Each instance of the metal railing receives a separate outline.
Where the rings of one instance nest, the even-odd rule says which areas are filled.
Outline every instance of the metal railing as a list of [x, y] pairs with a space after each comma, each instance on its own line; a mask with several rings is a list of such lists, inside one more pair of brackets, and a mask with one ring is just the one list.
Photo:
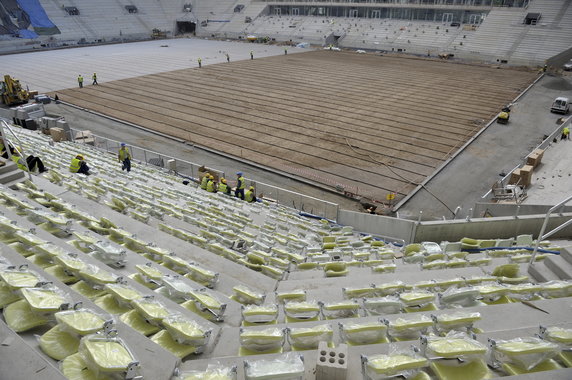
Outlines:
[[27, 169], [28, 176], [30, 181], [33, 182], [32, 174], [28, 165], [25, 153], [21, 147], [22, 143], [21, 141], [11, 128], [9, 124], [3, 120], [1, 122], [2, 128], [0, 128], [0, 136], [4, 145], [9, 159], [11, 160], [12, 156], [10, 146], [10, 142], [6, 136], [4, 132], [6, 128], [14, 137], [18, 142], [18, 146], [13, 146], [14, 150], [18, 152], [20, 156], [20, 160]]
[[[338, 204], [330, 202], [251, 179], [245, 178], [246, 182], [248, 186], [254, 186], [257, 194], [263, 194], [263, 198], [274, 201], [279, 204], [335, 221], [337, 217], [339, 206]], [[139, 162], [163, 168], [170, 170], [183, 177], [188, 177], [196, 179], [199, 177], [199, 168], [203, 167], [211, 173], [218, 175], [219, 178], [225, 177], [224, 171], [219, 170], [194, 163], [143, 148], [127, 144], [132, 157], [132, 161]], [[76, 137], [82, 137], [84, 132], [76, 129], [70, 128], [70, 133], [71, 141], [78, 143], [84, 143], [88, 142], [97, 148], [112, 154], [116, 155], [120, 147], [121, 142], [97, 135], [91, 134], [86, 138], [80, 138], [76, 140]], [[228, 180], [229, 184], [233, 184], [235, 181]]]
[[550, 231], [546, 233], [545, 232], [549, 220], [552, 213], [562, 207], [571, 200], [572, 200], [572, 196], [569, 197], [557, 204], [550, 208], [546, 215], [535, 245], [529, 265], [533, 266], [538, 250], [541, 241], [568, 226], [572, 224], [572, 219], [570, 219]]

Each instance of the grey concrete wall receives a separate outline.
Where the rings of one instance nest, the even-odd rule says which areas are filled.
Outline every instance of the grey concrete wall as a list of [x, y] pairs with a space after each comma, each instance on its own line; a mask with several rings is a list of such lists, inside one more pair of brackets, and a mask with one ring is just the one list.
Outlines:
[[[451, 241], [458, 241], [464, 237], [469, 237], [479, 239], [508, 238], [523, 234], [531, 234], [536, 238], [540, 231], [545, 215], [527, 215], [516, 218], [512, 217], [486, 218], [471, 219], [470, 221], [462, 220], [427, 222], [422, 222], [418, 225], [415, 233], [414, 242], [429, 241], [439, 242], [444, 240]], [[555, 216], [551, 218], [547, 227], [546, 233], [561, 224], [572, 218], [572, 213], [566, 213], [561, 216]], [[564, 239], [568, 239], [572, 238], [572, 226], [567, 227], [549, 238], [552, 239], [559, 238]]]
[[407, 242], [410, 240], [416, 222], [410, 220], [394, 218], [344, 210], [339, 210], [338, 215], [338, 223], [345, 225], [352, 225], [356, 231], [389, 237], [396, 239], [401, 239]]
[[[484, 203], [476, 203], [473, 212], [473, 217], [478, 218], [483, 217], [487, 214], [493, 217], [497, 217], [508, 216], [512, 217], [516, 215], [534, 215], [545, 214], [554, 205], [543, 205], [521, 204], [522, 205], [510, 204]], [[572, 206], [564, 206], [561, 212], [572, 212]]]
[[558, 54], [546, 60], [546, 63], [549, 67], [549, 71], [552, 71], [561, 69], [563, 64], [564, 64], [569, 61], [572, 57], [572, 48], [570, 48], [561, 53]]

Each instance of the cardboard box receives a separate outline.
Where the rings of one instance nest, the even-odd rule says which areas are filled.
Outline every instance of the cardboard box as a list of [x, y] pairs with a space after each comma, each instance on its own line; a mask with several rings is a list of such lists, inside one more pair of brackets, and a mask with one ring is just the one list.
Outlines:
[[541, 162], [544, 153], [544, 149], [537, 149], [531, 153], [527, 158], [527, 165], [530, 165], [534, 167], [532, 168], [536, 168]]
[[95, 139], [92, 134], [92, 132], [88, 130], [83, 130], [85, 131], [80, 131], [76, 134], [75, 138], [75, 142], [78, 143], [93, 145], [95, 144]]
[[64, 141], [68, 139], [67, 138], [65, 132], [60, 128], [50, 128], [49, 131], [53, 141], [56, 142]]
[[521, 185], [525, 186], [526, 187], [530, 186], [531, 182], [533, 169], [534, 169], [532, 165], [524, 165], [520, 170], [521, 181]]
[[509, 184], [513, 185], [518, 183], [521, 178], [520, 169], [515, 169], [511, 174], [509, 181]]

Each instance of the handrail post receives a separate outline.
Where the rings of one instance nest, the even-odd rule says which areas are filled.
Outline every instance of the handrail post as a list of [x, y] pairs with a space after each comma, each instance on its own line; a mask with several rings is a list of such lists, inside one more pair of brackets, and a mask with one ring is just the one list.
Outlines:
[[545, 238], [550, 236], [558, 231], [563, 228], [572, 223], [572, 219], [559, 225], [559, 226], [555, 228], [551, 231], [546, 234], [545, 233], [546, 228], [550, 217], [552, 213], [556, 210], [558, 210], [571, 200], [572, 200], [572, 196], [569, 197], [560, 202], [549, 209], [546, 215], [541, 229], [537, 239], [529, 265], [531, 266], [534, 264], [540, 242]]

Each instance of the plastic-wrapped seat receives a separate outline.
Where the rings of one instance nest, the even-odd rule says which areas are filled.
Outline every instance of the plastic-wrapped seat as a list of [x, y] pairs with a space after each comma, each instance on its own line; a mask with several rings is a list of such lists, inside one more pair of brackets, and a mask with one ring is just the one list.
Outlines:
[[506, 341], [501, 341], [489, 340], [489, 346], [492, 351], [491, 358], [491, 364], [496, 367], [500, 366], [507, 375], [518, 375], [564, 368], [552, 359], [561, 352], [561, 348], [558, 344], [548, 341], [533, 337], [526, 337], [524, 338], [518, 338]]
[[98, 376], [103, 375], [128, 377], [134, 377], [139, 368], [139, 363], [121, 338], [108, 336], [96, 335], [89, 335], [82, 338], [78, 350], [82, 357], [86, 367]]
[[364, 380], [379, 380], [402, 376], [412, 380], [431, 379], [423, 370], [430, 364], [427, 359], [414, 352], [405, 351], [397, 351], [386, 354], [370, 356], [361, 356], [361, 363]]
[[78, 348], [80, 343], [80, 339], [67, 331], [58, 324], [42, 335], [39, 339], [39, 345], [43, 352], [50, 357], [56, 360], [62, 360], [69, 356], [78, 352]]
[[276, 323], [278, 316], [278, 309], [277, 305], [250, 305], [241, 307], [243, 321], [243, 325], [248, 326], [259, 324], [269, 324]]
[[343, 301], [328, 303], [321, 303], [321, 312], [325, 319], [353, 318], [359, 316], [360, 305], [354, 300], [347, 300]]
[[293, 350], [300, 350], [317, 349], [320, 342], [325, 342], [329, 345], [333, 345], [333, 330], [330, 324], [325, 324], [323, 325], [319, 325], [307, 328], [288, 328], [287, 331], [288, 341]]
[[424, 315], [415, 315], [407, 318], [397, 318], [396, 320], [392, 321], [383, 320], [388, 327], [388, 333], [392, 339], [399, 341], [416, 340], [422, 335], [426, 333], [427, 329], [433, 325], [432, 319]]
[[248, 288], [247, 286], [239, 285], [232, 288], [234, 293], [231, 298], [240, 303], [247, 305], [251, 304], [260, 305], [265, 301], [265, 295]]
[[64, 358], [60, 365], [61, 370], [65, 377], [70, 380], [111, 380], [108, 376], [102, 375], [99, 376], [93, 371], [87, 367], [86, 363], [81, 354], [77, 353]]
[[120, 305], [113, 295], [109, 294], [105, 294], [105, 295], [95, 298], [93, 301], [97, 306], [109, 313], [114, 315], [118, 315], [123, 314], [131, 310], [130, 306], [128, 307], [124, 305]]
[[241, 356], [265, 353], [281, 353], [285, 337], [283, 329], [279, 328], [257, 329], [248, 329], [240, 328], [240, 351], [239, 353]]
[[318, 303], [313, 301], [294, 301], [284, 304], [284, 312], [286, 316], [286, 321], [289, 322], [307, 321], [318, 320], [320, 312], [320, 307]]
[[340, 277], [345, 276], [347, 275], [349, 271], [347, 268], [347, 263], [342, 261], [338, 262], [331, 262], [325, 263], [324, 268], [324, 270], [326, 277]]
[[359, 345], [385, 343], [388, 342], [387, 335], [387, 326], [379, 321], [373, 321], [375, 322], [349, 323], [339, 323], [339, 325], [341, 340], [349, 345]]
[[495, 377], [488, 367], [485, 359], [487, 351], [486, 346], [462, 333], [451, 333], [444, 337], [421, 337], [421, 348], [427, 358], [431, 360], [431, 368], [439, 380], [454, 380], [460, 378], [470, 380], [476, 380], [487, 379]]
[[30, 329], [47, 324], [49, 322], [46, 318], [39, 316], [32, 311], [30, 305], [26, 300], [23, 299], [9, 304], [4, 308], [3, 313], [6, 324], [14, 331], [18, 333], [30, 330]]
[[267, 359], [252, 361], [245, 361], [244, 364], [245, 380], [279, 380], [283, 379], [294, 380], [303, 380], [304, 378], [305, 368], [302, 356], [294, 353], [288, 353], [274, 359]]
[[161, 330], [161, 328], [146, 321], [144, 317], [135, 310], [131, 310], [118, 317], [121, 321], [143, 335], [148, 336], [152, 335], [156, 333]]
[[169, 310], [161, 303], [153, 298], [153, 296], [143, 296], [145, 297], [135, 300], [131, 301], [131, 304], [139, 313], [145, 320], [151, 324], [156, 326], [160, 326], [162, 320], [170, 314]]

